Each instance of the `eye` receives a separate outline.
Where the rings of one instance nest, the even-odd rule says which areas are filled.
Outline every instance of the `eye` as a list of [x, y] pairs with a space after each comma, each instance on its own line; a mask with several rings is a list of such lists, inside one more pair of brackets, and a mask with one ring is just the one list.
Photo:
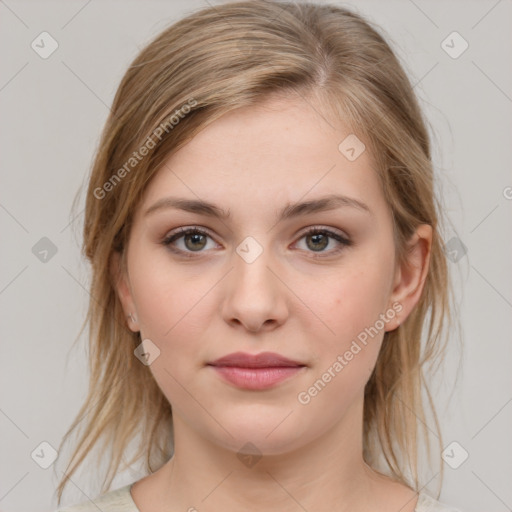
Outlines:
[[[338, 233], [325, 228], [317, 227], [312, 227], [299, 239], [301, 240], [305, 239], [306, 243], [306, 250], [316, 253], [322, 253], [320, 256], [314, 255], [314, 257], [324, 257], [324, 252], [326, 256], [336, 254], [342, 250], [347, 246], [351, 246], [352, 242], [347, 238]], [[338, 245], [335, 248], [327, 251], [325, 249], [330, 245]], [[331, 243], [333, 239], [335, 242]]]
[[[199, 253], [204, 252], [203, 249], [211, 249], [216, 247], [208, 247], [208, 238], [212, 239], [208, 232], [197, 227], [192, 227], [188, 228], [180, 228], [176, 231], [168, 235], [161, 243], [166, 246], [173, 252], [186, 257], [194, 257], [194, 253]], [[303, 234], [299, 240], [306, 239], [306, 251], [316, 253], [313, 257], [322, 257], [331, 255], [340, 252], [344, 247], [352, 245], [352, 241], [338, 233], [328, 229], [320, 227], [313, 227]], [[327, 251], [325, 249], [330, 245], [337, 245], [337, 247]], [[331, 243], [334, 239], [335, 243]]]
[[188, 257], [193, 257], [193, 253], [202, 252], [203, 249], [207, 248], [207, 238], [211, 238], [209, 234], [205, 231], [196, 227], [191, 228], [181, 228], [176, 232], [172, 233], [164, 239], [162, 243], [172, 251]]

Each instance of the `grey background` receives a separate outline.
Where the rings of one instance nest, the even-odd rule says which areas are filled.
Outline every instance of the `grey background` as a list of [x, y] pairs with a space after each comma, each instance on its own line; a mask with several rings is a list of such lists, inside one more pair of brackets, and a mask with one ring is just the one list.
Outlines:
[[[43, 470], [30, 456], [44, 441], [57, 448], [86, 394], [87, 380], [84, 340], [70, 350], [86, 312], [89, 279], [87, 265], [81, 260], [79, 247], [84, 195], [82, 191], [76, 218], [71, 210], [72, 200], [87, 176], [103, 123], [122, 75], [141, 47], [169, 24], [198, 7], [221, 3], [201, 1], [0, 1], [0, 49], [1, 167], [0, 212], [2, 255], [0, 274], [1, 345], [0, 390], [0, 511], [53, 510], [56, 506], [54, 465]], [[510, 62], [512, 6], [510, 0], [437, 2], [432, 0], [356, 1], [338, 3], [357, 9], [384, 29], [409, 72], [432, 128], [436, 169], [451, 225], [444, 242], [465, 245], [468, 252], [449, 264], [455, 272], [462, 333], [454, 332], [442, 379], [436, 379], [436, 396], [446, 446], [455, 440], [470, 456], [457, 470], [445, 465], [446, 473], [441, 500], [469, 512], [510, 510], [512, 506], [512, 461], [511, 310], [512, 306], [511, 235], [512, 181], [511, 173], [512, 75]], [[74, 476], [65, 504], [90, 498], [89, 471]], [[48, 59], [42, 59], [30, 46], [42, 31], [48, 31], [60, 46]], [[459, 58], [449, 56], [440, 44], [455, 30], [470, 44]], [[43, 262], [34, 253], [46, 236], [58, 251]], [[117, 487], [141, 477], [136, 467], [113, 481]], [[456, 335], [463, 338], [464, 352], [457, 350]], [[464, 369], [456, 373], [461, 357]], [[457, 445], [452, 458], [462, 453]], [[461, 42], [448, 43], [457, 50]]]

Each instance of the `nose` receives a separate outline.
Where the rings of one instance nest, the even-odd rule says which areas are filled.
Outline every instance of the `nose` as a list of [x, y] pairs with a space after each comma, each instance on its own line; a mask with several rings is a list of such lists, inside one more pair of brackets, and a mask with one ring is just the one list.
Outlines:
[[270, 251], [264, 250], [255, 260], [245, 259], [237, 253], [233, 254], [234, 267], [227, 277], [227, 288], [222, 310], [224, 320], [232, 326], [241, 326], [250, 332], [269, 331], [274, 329], [283, 324], [288, 316], [288, 309], [286, 293], [287, 288], [279, 274], [278, 265], [267, 255]]

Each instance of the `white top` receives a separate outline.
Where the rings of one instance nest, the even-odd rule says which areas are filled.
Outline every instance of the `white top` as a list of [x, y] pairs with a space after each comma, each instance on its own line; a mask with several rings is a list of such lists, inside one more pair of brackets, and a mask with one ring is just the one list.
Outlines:
[[[93, 500], [75, 505], [59, 509], [54, 512], [98, 512], [99, 509], [103, 512], [140, 512], [132, 498], [130, 490], [133, 483], [125, 486], [108, 492]], [[425, 493], [420, 492], [415, 510], [415, 512], [461, 512], [457, 509], [439, 502]]]

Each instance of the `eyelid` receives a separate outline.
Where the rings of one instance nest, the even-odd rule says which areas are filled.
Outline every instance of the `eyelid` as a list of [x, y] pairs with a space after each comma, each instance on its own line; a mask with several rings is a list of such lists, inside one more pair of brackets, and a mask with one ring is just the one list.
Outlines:
[[[181, 226], [167, 233], [163, 238], [164, 241], [178, 234], [185, 234], [190, 231], [197, 231], [201, 233], [205, 234], [209, 236], [214, 240], [216, 239], [215, 235], [207, 228], [201, 226], [195, 225], [188, 226]], [[347, 232], [336, 228], [324, 225], [313, 225], [302, 229], [297, 232], [295, 236], [303, 236], [308, 234], [312, 231], [326, 231], [335, 233], [349, 241], [351, 237]]]
[[170, 242], [173, 238], [178, 239], [183, 236], [191, 232], [196, 233], [202, 234], [208, 236], [217, 243], [216, 238], [209, 229], [199, 226], [192, 225], [190, 226], [182, 226], [171, 231], [166, 234], [163, 238], [162, 243]]
[[321, 232], [327, 232], [335, 234], [349, 241], [350, 241], [350, 237], [348, 233], [340, 229], [324, 225], [312, 225], [298, 232], [297, 236], [303, 237], [303, 236], [311, 233], [316, 231]]

